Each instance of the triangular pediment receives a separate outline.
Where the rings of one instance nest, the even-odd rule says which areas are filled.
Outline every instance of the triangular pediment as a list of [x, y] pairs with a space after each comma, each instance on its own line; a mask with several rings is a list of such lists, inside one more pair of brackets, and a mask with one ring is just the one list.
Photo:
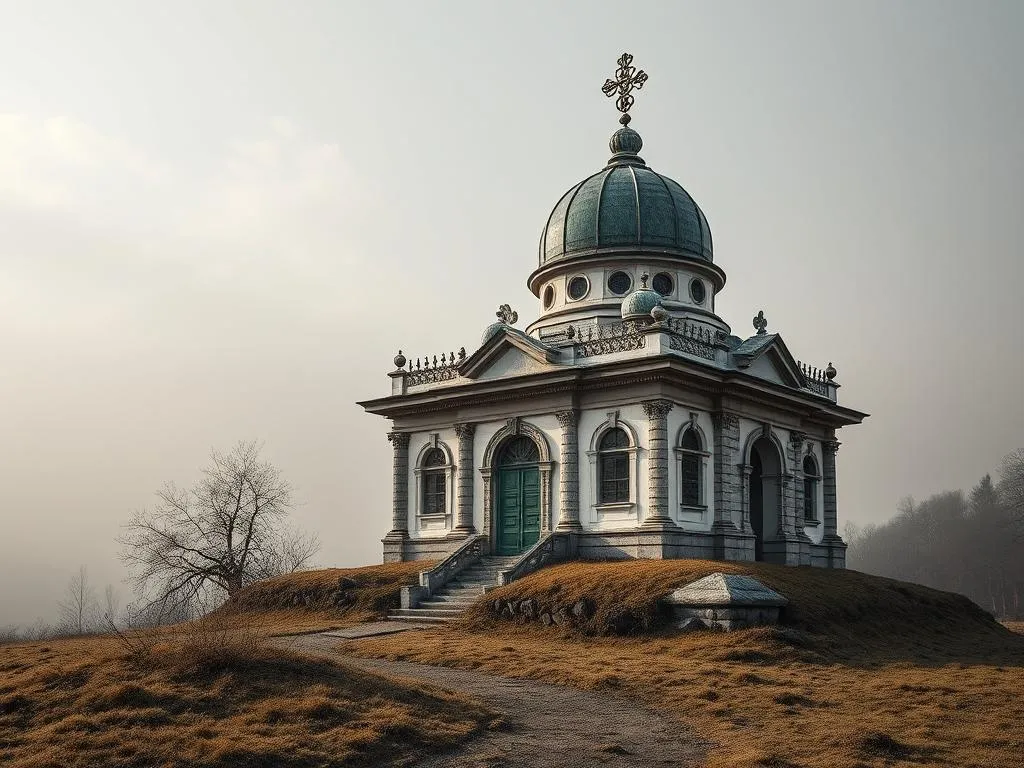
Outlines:
[[512, 328], [505, 328], [490, 338], [477, 350], [464, 361], [459, 371], [462, 376], [472, 379], [492, 379], [524, 375], [550, 370], [558, 362], [559, 352], [539, 342]]
[[754, 376], [795, 388], [802, 388], [805, 382], [796, 360], [789, 351], [781, 337], [777, 333], [759, 337], [755, 336], [742, 343], [733, 353], [734, 361], [737, 367]]

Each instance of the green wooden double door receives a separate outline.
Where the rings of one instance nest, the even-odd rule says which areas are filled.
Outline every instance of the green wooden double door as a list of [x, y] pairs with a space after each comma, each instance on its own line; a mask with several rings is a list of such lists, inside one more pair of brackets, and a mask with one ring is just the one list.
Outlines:
[[540, 473], [538, 467], [503, 467], [498, 471], [497, 553], [503, 555], [518, 554], [538, 541], [541, 527], [540, 502]]

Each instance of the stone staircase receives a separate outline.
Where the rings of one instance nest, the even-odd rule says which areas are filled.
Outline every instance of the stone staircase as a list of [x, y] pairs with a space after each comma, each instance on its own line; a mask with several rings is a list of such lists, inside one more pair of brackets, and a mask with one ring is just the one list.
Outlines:
[[499, 572], [513, 567], [521, 558], [517, 556], [486, 556], [466, 568], [431, 596], [421, 601], [417, 607], [393, 609], [388, 613], [388, 620], [397, 621], [431, 623], [443, 623], [459, 616], [464, 610], [497, 584]]

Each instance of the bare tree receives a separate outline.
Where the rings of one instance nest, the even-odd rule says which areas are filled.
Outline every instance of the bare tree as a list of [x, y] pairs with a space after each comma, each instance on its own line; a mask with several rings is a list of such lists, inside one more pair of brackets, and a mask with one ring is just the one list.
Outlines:
[[104, 616], [106, 620], [105, 624], [112, 624], [117, 627], [120, 617], [120, 596], [116, 589], [112, 585], [108, 584], [105, 588], [104, 593]]
[[95, 590], [89, 582], [86, 566], [81, 565], [78, 571], [71, 579], [66, 589], [64, 598], [59, 604], [62, 629], [71, 634], [82, 635], [94, 630], [96, 626], [98, 607]]
[[0, 645], [15, 643], [21, 641], [22, 637], [21, 633], [18, 627], [12, 625], [0, 628]]
[[164, 611], [174, 614], [199, 612], [213, 601], [234, 595], [248, 583], [304, 567], [319, 547], [316, 538], [289, 531], [284, 524], [292, 505], [292, 489], [276, 467], [260, 458], [261, 446], [255, 442], [241, 442], [230, 453], [211, 452], [211, 463], [203, 472], [202, 478], [187, 491], [170, 482], [157, 492], [157, 505], [134, 514], [120, 540], [125, 560], [141, 593]]

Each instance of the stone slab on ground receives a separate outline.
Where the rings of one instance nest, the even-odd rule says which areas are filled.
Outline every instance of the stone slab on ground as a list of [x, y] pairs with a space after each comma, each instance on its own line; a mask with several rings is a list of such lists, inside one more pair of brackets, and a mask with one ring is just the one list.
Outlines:
[[427, 624], [409, 622], [379, 621], [361, 624], [341, 629], [320, 633], [324, 636], [343, 639], [358, 639], [385, 635], [412, 630], [429, 628]]
[[506, 678], [477, 671], [414, 663], [353, 657], [337, 652], [335, 638], [322, 634], [290, 638], [302, 650], [324, 653], [348, 665], [371, 671], [424, 681], [468, 695], [501, 713], [503, 726], [480, 734], [461, 748], [443, 755], [425, 756], [414, 764], [415, 768], [611, 768], [669, 767], [684, 768], [703, 765], [710, 745], [682, 723], [648, 707], [643, 701], [616, 693], [580, 690], [526, 679]]
[[675, 590], [665, 599], [671, 604], [713, 606], [769, 606], [782, 607], [788, 603], [787, 598], [766, 586], [752, 576], [735, 574], [714, 573]]
[[696, 629], [695, 620], [702, 622], [705, 626], [728, 631], [763, 625], [773, 625], [779, 623], [781, 610], [788, 602], [787, 598], [748, 575], [714, 573], [671, 592], [663, 601], [670, 606], [676, 628], [691, 631]]

